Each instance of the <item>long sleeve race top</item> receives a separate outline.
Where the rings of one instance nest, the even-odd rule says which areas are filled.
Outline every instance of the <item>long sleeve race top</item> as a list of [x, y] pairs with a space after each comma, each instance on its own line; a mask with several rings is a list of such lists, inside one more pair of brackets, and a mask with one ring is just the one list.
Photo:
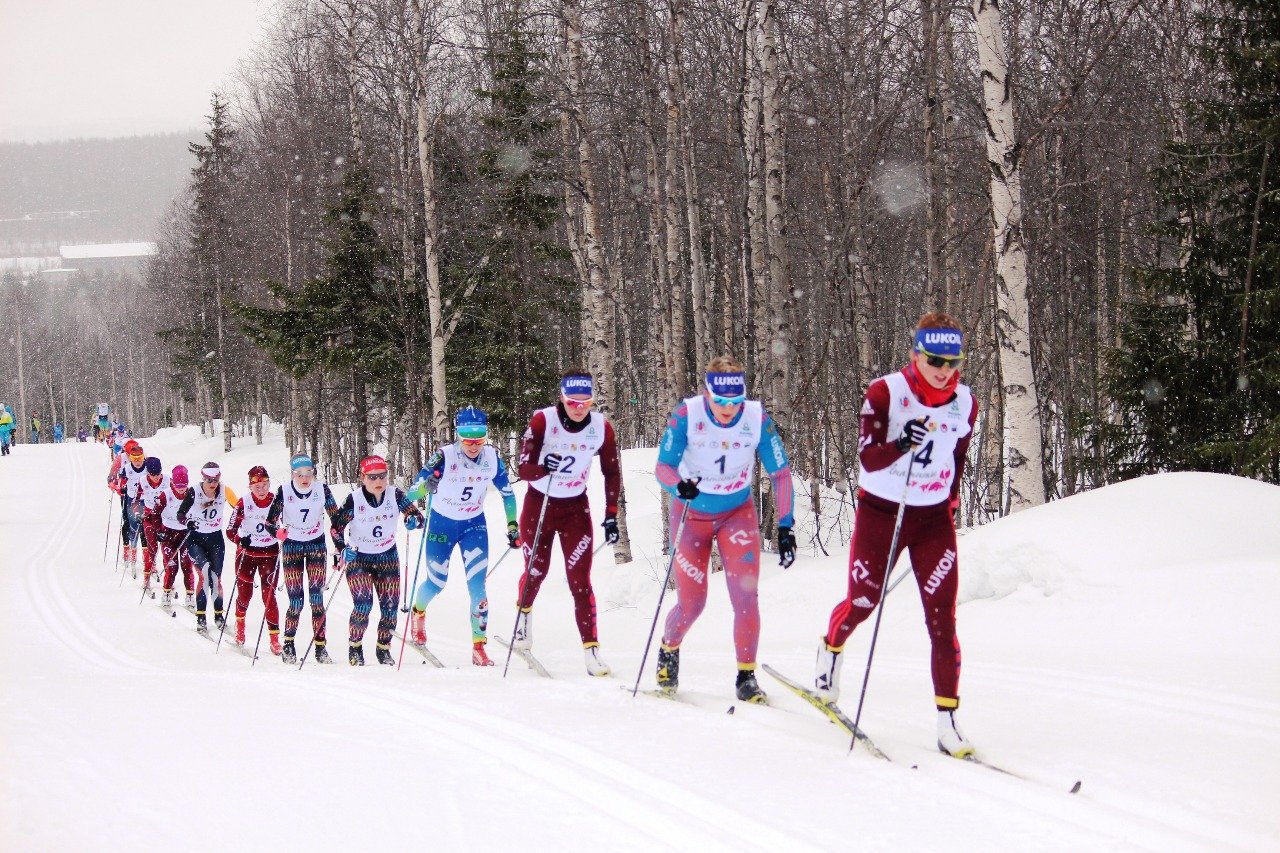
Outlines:
[[[793, 504], [793, 490], [789, 462], [775, 424], [769, 414], [761, 409], [760, 437], [756, 452], [770, 478], [774, 491], [780, 526], [794, 527]], [[677, 495], [677, 485], [683, 478], [680, 472], [680, 466], [689, 444], [690, 413], [687, 400], [678, 406], [669, 419], [660, 447], [655, 473], [661, 486], [673, 495]], [[752, 498], [749, 480], [742, 488], [728, 494], [713, 494], [703, 491], [691, 502], [690, 509], [710, 514], [726, 512], [739, 506]], [[730, 428], [737, 426], [746, 415], [748, 407], [744, 405], [733, 420], [723, 427]], [[707, 406], [705, 398], [698, 398], [701, 405]], [[709, 406], [705, 413], [707, 418], [711, 418]]]

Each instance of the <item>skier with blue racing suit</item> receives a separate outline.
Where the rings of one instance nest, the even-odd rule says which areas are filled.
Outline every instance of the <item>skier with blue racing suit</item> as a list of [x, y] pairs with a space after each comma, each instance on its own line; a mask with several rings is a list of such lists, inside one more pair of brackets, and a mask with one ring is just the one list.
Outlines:
[[456, 414], [455, 424], [458, 440], [437, 450], [420, 472], [408, 495], [414, 501], [432, 493], [426, 545], [427, 577], [415, 590], [408, 640], [416, 645], [426, 646], [425, 612], [428, 605], [446, 584], [450, 559], [455, 546], [460, 549], [471, 602], [471, 620], [474, 666], [493, 666], [486, 653], [488, 605], [485, 580], [488, 566], [488, 535], [483, 503], [491, 482], [502, 496], [507, 520], [507, 539], [511, 548], [520, 547], [519, 528], [516, 518], [516, 503], [506, 467], [495, 449], [487, 444], [487, 414], [470, 406]]

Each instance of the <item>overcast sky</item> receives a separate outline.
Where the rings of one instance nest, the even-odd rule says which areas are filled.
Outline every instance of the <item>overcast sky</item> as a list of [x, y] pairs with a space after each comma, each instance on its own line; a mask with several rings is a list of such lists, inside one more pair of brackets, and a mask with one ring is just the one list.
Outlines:
[[269, 23], [274, 0], [0, 0], [0, 140], [29, 142], [92, 136], [123, 136], [203, 127], [212, 91], [226, 87], [238, 62], [249, 54]]

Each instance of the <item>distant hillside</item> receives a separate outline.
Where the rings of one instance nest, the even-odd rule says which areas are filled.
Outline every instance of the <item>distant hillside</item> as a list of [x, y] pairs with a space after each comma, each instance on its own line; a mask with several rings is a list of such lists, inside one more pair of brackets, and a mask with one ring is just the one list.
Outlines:
[[188, 134], [170, 134], [107, 139], [82, 139], [42, 143], [0, 143], [0, 255], [17, 256], [55, 254], [58, 243], [155, 240], [157, 221], [184, 187], [195, 161], [186, 145], [200, 135], [194, 131]]

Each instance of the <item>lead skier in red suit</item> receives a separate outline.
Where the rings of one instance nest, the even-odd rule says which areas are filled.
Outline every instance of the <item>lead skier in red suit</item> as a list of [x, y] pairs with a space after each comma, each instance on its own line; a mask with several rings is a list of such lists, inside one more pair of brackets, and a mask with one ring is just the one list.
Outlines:
[[572, 369], [562, 375], [559, 402], [534, 414], [524, 436], [518, 467], [519, 478], [529, 483], [518, 524], [527, 567], [519, 582], [517, 622], [512, 641], [514, 648], [528, 650], [532, 646], [531, 609], [549, 567], [553, 538], [559, 537], [588, 672], [594, 676], [606, 676], [612, 671], [599, 656], [595, 598], [590, 579], [593, 551], [593, 532], [586, 489], [593, 460], [598, 454], [605, 483], [605, 516], [602, 525], [608, 544], [618, 541], [617, 506], [621, 488], [620, 460], [613, 426], [601, 414], [591, 411], [594, 400], [593, 379], [586, 370]]
[[[938, 719], [938, 748], [956, 758], [971, 755], [974, 750], [955, 724], [961, 656], [956, 630], [955, 609], [958, 586], [958, 568], [953, 513], [958, 506], [960, 481], [978, 407], [968, 387], [959, 382], [964, 356], [962, 334], [955, 319], [945, 313], [929, 313], [918, 322], [910, 363], [902, 370], [877, 379], [868, 387], [860, 415], [859, 486], [847, 596], [835, 607], [817, 657], [816, 692], [830, 703], [838, 699], [842, 649], [856, 626], [867, 619], [881, 599], [888, 569], [903, 549], [909, 550], [912, 570], [918, 582], [932, 648], [931, 665]], [[906, 502], [896, 553], [889, 554], [900, 502]]]

